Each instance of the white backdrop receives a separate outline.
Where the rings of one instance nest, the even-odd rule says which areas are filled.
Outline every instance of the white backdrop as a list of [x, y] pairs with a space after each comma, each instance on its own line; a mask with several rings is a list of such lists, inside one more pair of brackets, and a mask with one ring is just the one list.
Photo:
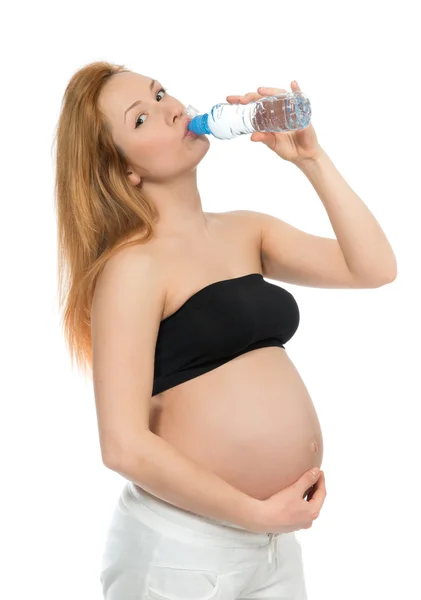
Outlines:
[[[296, 532], [303, 551], [310, 600], [390, 600], [419, 598], [418, 568], [420, 561], [420, 400], [420, 220], [420, 72], [416, 57], [421, 49], [415, 3], [320, 2], [194, 2], [74, 2], [23, 2], [1, 8], [2, 35], [1, 120], [2, 215], [1, 250], [2, 292], [0, 297], [2, 326], [1, 421], [1, 596], [10, 600], [39, 596], [46, 600], [100, 599], [99, 564], [106, 527], [124, 479], [102, 465], [92, 384], [71, 368], [60, 327], [56, 290], [56, 224], [53, 206], [54, 162], [52, 143], [64, 89], [74, 72], [91, 61], [107, 60], [160, 80], [172, 95], [204, 112], [231, 94], [244, 94], [263, 86], [289, 88], [294, 78], [311, 100], [314, 126], [320, 143], [344, 177], [378, 219], [398, 258], [398, 277], [392, 284], [372, 290], [335, 290], [282, 285], [294, 295], [300, 308], [300, 327], [286, 349], [308, 387], [320, 419], [324, 440], [324, 469], [328, 494], [320, 515], [311, 529]], [[204, 211], [247, 209], [269, 213], [315, 235], [335, 236], [322, 203], [304, 173], [246, 135], [226, 142], [211, 137], [211, 148], [197, 170]]]

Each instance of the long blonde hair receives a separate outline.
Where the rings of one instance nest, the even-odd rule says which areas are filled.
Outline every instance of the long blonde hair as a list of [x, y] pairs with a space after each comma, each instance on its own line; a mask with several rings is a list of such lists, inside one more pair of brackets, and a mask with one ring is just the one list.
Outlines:
[[[58, 307], [63, 311], [61, 322], [72, 365], [76, 362], [85, 375], [92, 372], [91, 308], [96, 281], [107, 260], [124, 246], [147, 242], [153, 235], [152, 226], [158, 216], [156, 206], [144, 197], [138, 188], [130, 183], [127, 176], [127, 161], [123, 151], [113, 142], [108, 122], [98, 106], [99, 95], [106, 82], [115, 74], [128, 71], [123, 65], [117, 65], [106, 62], [94, 62], [83, 67], [72, 76], [65, 91], [55, 137], [57, 147], [56, 156], [55, 206], [57, 217], [58, 271]], [[128, 242], [127, 238], [140, 231], [143, 237]]]

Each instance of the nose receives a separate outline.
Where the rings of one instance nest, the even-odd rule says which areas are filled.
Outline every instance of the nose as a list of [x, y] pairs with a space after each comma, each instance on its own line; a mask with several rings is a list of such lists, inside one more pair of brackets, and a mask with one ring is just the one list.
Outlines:
[[169, 115], [170, 115], [169, 119], [171, 123], [172, 124], [176, 123], [185, 116], [184, 113], [184, 108], [181, 106], [177, 105], [171, 109]]
[[184, 112], [184, 106], [177, 102], [169, 103], [165, 106], [163, 104], [159, 106], [157, 110], [160, 109], [160, 116], [163, 121], [167, 127], [173, 127], [177, 129], [181, 127], [180, 122], [184, 120], [186, 116]]
[[184, 118], [184, 111], [183, 107], [179, 107], [175, 112], [175, 117], [179, 120], [183, 118]]

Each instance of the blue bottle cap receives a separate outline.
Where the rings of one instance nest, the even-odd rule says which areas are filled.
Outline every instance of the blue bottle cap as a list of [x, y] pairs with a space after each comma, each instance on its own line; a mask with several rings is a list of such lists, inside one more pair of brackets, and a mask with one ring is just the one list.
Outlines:
[[196, 116], [188, 123], [188, 129], [198, 135], [207, 134], [212, 134], [208, 126], [208, 113]]

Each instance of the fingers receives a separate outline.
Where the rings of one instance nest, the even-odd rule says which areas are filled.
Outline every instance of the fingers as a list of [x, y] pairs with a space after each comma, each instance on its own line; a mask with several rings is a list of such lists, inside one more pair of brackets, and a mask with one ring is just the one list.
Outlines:
[[274, 96], [282, 93], [286, 93], [288, 90], [281, 88], [263, 87], [259, 87], [256, 92], [250, 92], [244, 95], [230, 95], [225, 98], [228, 102], [244, 104], [242, 103], [248, 103], [254, 100], [259, 99], [265, 96]]
[[304, 497], [307, 497], [307, 501], [311, 500], [313, 496], [315, 489], [315, 485], [312, 485], [307, 491]]
[[286, 90], [282, 88], [260, 87], [259, 87], [258, 90], [261, 94], [265, 96], [270, 95], [275, 95], [288, 92]]
[[325, 479], [323, 471], [321, 471], [319, 478], [312, 488], [314, 488], [314, 492], [308, 496], [308, 503], [312, 509], [317, 514], [319, 513], [323, 505], [326, 496], [326, 492]]
[[250, 92], [242, 96], [240, 95], [231, 95], [226, 97], [227, 101], [235, 103], [248, 103], [254, 100], [259, 99], [263, 96], [262, 95], [258, 93], [254, 92]]

